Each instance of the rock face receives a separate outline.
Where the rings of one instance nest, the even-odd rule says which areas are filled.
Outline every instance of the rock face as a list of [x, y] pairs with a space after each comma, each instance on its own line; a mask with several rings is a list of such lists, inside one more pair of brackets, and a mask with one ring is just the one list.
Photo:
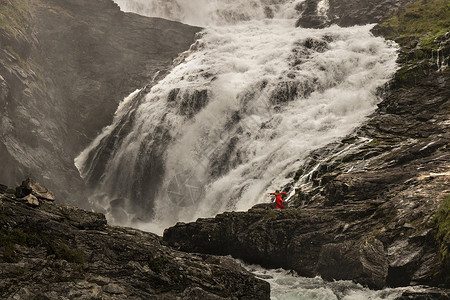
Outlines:
[[65, 205], [59, 205], [42, 198], [34, 208], [18, 200], [12, 195], [0, 194], [0, 299], [61, 299], [65, 297], [76, 299], [232, 299], [270, 299], [270, 284], [256, 278], [230, 258], [205, 255], [193, 255], [177, 251], [163, 245], [159, 236], [132, 229], [107, 226], [104, 215], [86, 211]]
[[307, 0], [298, 7], [298, 10], [302, 11], [302, 15], [297, 22], [297, 26], [308, 28], [321, 28], [335, 24], [345, 27], [349, 26], [370, 24], [375, 23], [379, 23], [383, 21], [399, 10], [404, 9], [405, 5], [413, 0], [383, 0], [379, 1], [361, 0], [344, 1], [336, 0]]
[[123, 13], [112, 0], [53, 0], [47, 1], [35, 0], [27, 1], [11, 0], [0, 3], [0, 158], [3, 170], [0, 174], [0, 181], [11, 186], [17, 185], [22, 178], [31, 175], [51, 188], [56, 197], [71, 202], [82, 203], [83, 184], [72, 161], [103, 128], [110, 123], [119, 102], [130, 93], [160, 79], [171, 66], [174, 58], [189, 48], [199, 28], [155, 18], [148, 18], [129, 13]]
[[386, 257], [383, 243], [374, 238], [363, 238], [357, 241], [348, 241], [336, 244], [329, 244], [323, 245], [319, 257], [317, 268], [318, 273], [326, 280], [354, 280], [364, 285], [380, 288], [384, 287], [388, 271], [388, 262]]

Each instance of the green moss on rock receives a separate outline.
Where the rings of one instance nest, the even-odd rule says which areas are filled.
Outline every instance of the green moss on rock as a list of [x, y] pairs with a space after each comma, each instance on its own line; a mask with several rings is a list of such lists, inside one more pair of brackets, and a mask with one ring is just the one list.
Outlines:
[[446, 0], [419, 0], [410, 4], [404, 12], [393, 16], [383, 23], [379, 25], [379, 29], [383, 32], [385, 37], [390, 39], [394, 39], [404, 46], [414, 40], [419, 39], [422, 48], [430, 50], [436, 48], [438, 44], [435, 39], [445, 34], [450, 29], [450, 3]]
[[68, 262], [83, 265], [86, 261], [85, 255], [83, 250], [79, 248], [73, 248], [69, 246], [65, 243], [61, 241], [54, 249], [57, 258], [65, 260]]
[[20, 32], [25, 33], [29, 30], [30, 8], [30, 0], [2, 0], [0, 3], [0, 30], [3, 30], [15, 37]]
[[9, 262], [14, 262], [18, 260], [18, 256], [15, 250], [15, 245], [27, 246], [28, 247], [33, 247], [38, 246], [40, 242], [38, 238], [35, 234], [30, 234], [26, 233], [19, 229], [9, 232], [0, 231], [0, 248], [2, 257], [4, 261]]
[[436, 232], [436, 239], [438, 243], [440, 252], [441, 259], [444, 269], [450, 270], [450, 194], [441, 203], [435, 216], [434, 221]]
[[169, 263], [169, 259], [167, 257], [161, 256], [162, 257], [157, 257], [150, 259], [148, 263], [151, 270], [152, 269], [154, 272], [159, 273], [163, 270], [163, 268]]

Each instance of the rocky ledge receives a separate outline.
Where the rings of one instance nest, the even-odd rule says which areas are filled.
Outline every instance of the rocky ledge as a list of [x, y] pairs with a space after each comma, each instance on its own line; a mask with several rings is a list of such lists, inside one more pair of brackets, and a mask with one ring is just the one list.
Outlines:
[[198, 255], [184, 253], [165, 246], [159, 236], [133, 229], [108, 226], [104, 215], [54, 203], [51, 194], [41, 185], [31, 180], [27, 180], [15, 190], [0, 185], [0, 299], [212, 299], [269, 299], [270, 293], [269, 284], [254, 277], [231, 258], [198, 254]]

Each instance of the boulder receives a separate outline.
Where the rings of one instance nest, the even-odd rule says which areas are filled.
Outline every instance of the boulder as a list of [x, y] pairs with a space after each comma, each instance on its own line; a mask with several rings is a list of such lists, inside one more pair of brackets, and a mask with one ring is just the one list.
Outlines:
[[37, 182], [34, 180], [29, 178], [22, 182], [21, 186], [17, 187], [16, 190], [15, 196], [18, 198], [22, 198], [27, 196], [31, 194], [39, 199], [41, 199], [49, 201], [54, 201], [55, 199], [53, 195], [48, 189]]
[[341, 243], [331, 244], [327, 244], [322, 247], [317, 267], [318, 272], [325, 280], [354, 280], [357, 282], [370, 287], [379, 289], [384, 287], [388, 271], [388, 262], [382, 242], [372, 237], [365, 237], [357, 241], [348, 241]]
[[29, 205], [33, 207], [36, 207], [40, 205], [40, 203], [38, 199], [33, 195], [32, 194], [28, 194], [28, 195], [22, 198], [18, 199], [19, 201], [24, 202]]

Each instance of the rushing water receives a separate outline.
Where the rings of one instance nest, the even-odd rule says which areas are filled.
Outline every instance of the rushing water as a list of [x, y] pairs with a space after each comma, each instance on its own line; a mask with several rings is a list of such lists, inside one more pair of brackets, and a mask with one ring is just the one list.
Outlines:
[[406, 290], [412, 290], [412, 288], [388, 288], [376, 291], [364, 287], [351, 281], [343, 281], [327, 282], [319, 277], [311, 278], [307, 278], [296, 275], [294, 272], [281, 269], [273, 270], [269, 270], [253, 265], [246, 265], [241, 262], [244, 267], [258, 277], [270, 283], [271, 287], [271, 299], [274, 300], [393, 300], [398, 298]]
[[[75, 161], [83, 177], [95, 187], [91, 201], [96, 210], [104, 210], [112, 223], [135, 226], [158, 233], [178, 221], [192, 221], [199, 217], [208, 217], [227, 210], [244, 210], [259, 202], [267, 201], [267, 193], [287, 183], [309, 152], [348, 134], [374, 110], [378, 101], [377, 89], [386, 83], [395, 70], [396, 50], [394, 45], [370, 33], [371, 25], [346, 28], [335, 26], [323, 29], [303, 29], [294, 27], [301, 1], [277, 0], [198, 0], [184, 1], [151, 0], [115, 0], [125, 9], [153, 16], [159, 16], [205, 26], [197, 41], [167, 76], [147, 92], [137, 91], [125, 99], [118, 108], [114, 121]], [[320, 1], [321, 12], [327, 11], [327, 1]]]

